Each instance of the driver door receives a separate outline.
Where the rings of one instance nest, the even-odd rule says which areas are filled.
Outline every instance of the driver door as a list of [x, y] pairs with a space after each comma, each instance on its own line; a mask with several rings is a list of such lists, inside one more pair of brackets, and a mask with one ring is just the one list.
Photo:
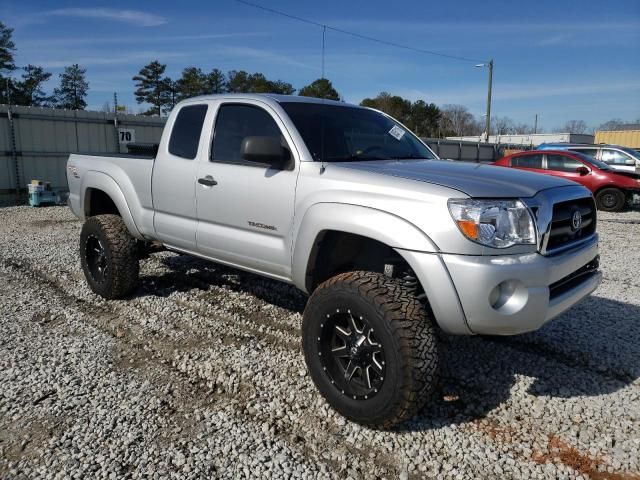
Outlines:
[[[198, 170], [196, 192], [198, 225], [196, 239], [198, 252], [223, 263], [258, 272], [285, 281], [291, 279], [291, 229], [293, 221], [298, 164], [293, 143], [276, 112], [262, 102], [245, 100], [241, 102], [222, 102], [218, 106], [214, 122], [211, 148], [208, 158], [203, 156]], [[277, 136], [291, 153], [291, 158], [287, 169], [244, 159], [241, 152], [242, 143], [245, 138], [256, 136]]]

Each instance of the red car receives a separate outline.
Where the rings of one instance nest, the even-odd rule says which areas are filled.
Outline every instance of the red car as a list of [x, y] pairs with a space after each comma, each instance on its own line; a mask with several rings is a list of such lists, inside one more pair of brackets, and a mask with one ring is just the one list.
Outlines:
[[551, 150], [532, 150], [513, 154], [496, 161], [494, 165], [504, 166], [561, 177], [574, 181], [588, 188], [593, 192], [598, 209], [606, 211], [620, 211], [629, 203], [636, 203], [640, 198], [640, 174], [613, 169], [605, 163], [583, 154], [571, 151]]

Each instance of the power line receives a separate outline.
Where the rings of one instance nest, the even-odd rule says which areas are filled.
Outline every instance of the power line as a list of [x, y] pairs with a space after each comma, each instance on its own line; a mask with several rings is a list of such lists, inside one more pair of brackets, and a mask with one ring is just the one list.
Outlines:
[[425, 54], [468, 62], [485, 62], [485, 60], [472, 59], [467, 57], [457, 56], [429, 50], [417, 48], [389, 41], [384, 40], [353, 32], [321, 23], [274, 9], [245, 0], [234, 0], [238, 3], [285, 17], [290, 19], [309, 24], [314, 25], [323, 29], [327, 29], [357, 38], [374, 42], [385, 45]]

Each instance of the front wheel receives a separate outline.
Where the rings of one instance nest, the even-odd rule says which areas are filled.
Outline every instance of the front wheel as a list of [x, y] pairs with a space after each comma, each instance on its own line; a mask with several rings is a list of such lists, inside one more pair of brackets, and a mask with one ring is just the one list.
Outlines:
[[381, 274], [370, 272], [350, 272], [335, 276], [322, 284], [314, 291], [305, 309], [302, 328], [305, 359], [312, 378], [318, 389], [332, 407], [345, 417], [362, 424], [374, 427], [390, 428], [410, 418], [425, 404], [435, 388], [438, 365], [438, 355], [434, 327], [424, 306], [396, 280]]
[[597, 193], [596, 202], [598, 210], [613, 212], [621, 211], [625, 207], [626, 200], [624, 192], [616, 188], [606, 188]]
[[99, 215], [88, 218], [83, 225], [80, 238], [80, 254], [82, 267], [87, 281], [92, 291], [107, 299], [121, 298], [132, 292], [137, 285], [139, 277], [139, 268], [138, 247], [136, 239], [130, 234], [122, 218], [116, 215]]

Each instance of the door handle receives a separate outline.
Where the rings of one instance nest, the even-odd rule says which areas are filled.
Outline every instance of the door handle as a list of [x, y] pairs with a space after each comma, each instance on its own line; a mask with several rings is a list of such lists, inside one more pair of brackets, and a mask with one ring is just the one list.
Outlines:
[[217, 181], [215, 181], [213, 177], [209, 175], [208, 175], [203, 178], [198, 178], [198, 183], [205, 186], [209, 186], [209, 187], [217, 185]]

